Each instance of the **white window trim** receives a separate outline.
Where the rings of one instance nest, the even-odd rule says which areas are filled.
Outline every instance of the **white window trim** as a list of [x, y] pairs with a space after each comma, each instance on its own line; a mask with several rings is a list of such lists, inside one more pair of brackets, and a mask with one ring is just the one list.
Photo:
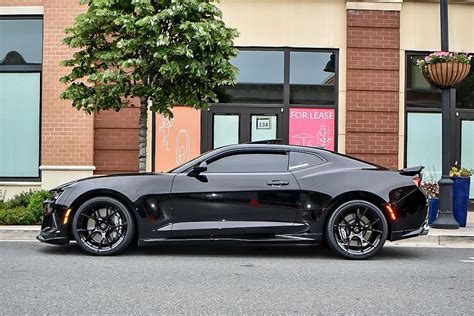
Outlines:
[[42, 6], [0, 6], [0, 16], [3, 15], [43, 15], [44, 13], [44, 7]]

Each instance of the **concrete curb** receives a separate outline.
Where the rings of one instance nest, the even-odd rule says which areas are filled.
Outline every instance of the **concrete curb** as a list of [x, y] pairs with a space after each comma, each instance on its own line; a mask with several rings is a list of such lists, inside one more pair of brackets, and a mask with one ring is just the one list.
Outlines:
[[[474, 226], [468, 225], [471, 227], [462, 228], [455, 230], [430, 229], [429, 235], [392, 242], [387, 242], [386, 245], [391, 246], [408, 246], [431, 247], [463, 247], [474, 248]], [[0, 240], [29, 240], [33, 241], [39, 233], [41, 228], [39, 225], [21, 225], [1, 226], [0, 224]]]

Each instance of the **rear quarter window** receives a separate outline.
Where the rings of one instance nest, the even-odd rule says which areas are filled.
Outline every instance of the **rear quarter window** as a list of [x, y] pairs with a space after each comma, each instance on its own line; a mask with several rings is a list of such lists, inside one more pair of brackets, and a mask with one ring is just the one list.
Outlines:
[[315, 166], [325, 163], [325, 160], [319, 156], [315, 154], [303, 152], [290, 152], [289, 165], [289, 170], [291, 171], [298, 170]]

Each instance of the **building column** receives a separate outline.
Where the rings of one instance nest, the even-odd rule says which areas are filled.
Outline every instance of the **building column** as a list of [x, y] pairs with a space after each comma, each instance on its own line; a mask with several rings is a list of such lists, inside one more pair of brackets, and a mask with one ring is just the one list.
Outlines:
[[401, 0], [382, 2], [347, 2], [347, 44], [346, 131], [346, 153], [365, 160], [393, 169], [398, 169], [399, 131], [399, 115], [400, 29], [400, 20]]
[[68, 69], [59, 65], [60, 61], [70, 57], [73, 52], [61, 43], [65, 35], [63, 30], [73, 24], [75, 16], [87, 7], [79, 5], [78, 1], [64, 0], [44, 0], [43, 68], [42, 79], [41, 136], [41, 172], [42, 188], [48, 189], [65, 182], [92, 175], [95, 169], [93, 156], [94, 152], [94, 139], [93, 135], [94, 127], [93, 116], [72, 108], [71, 103], [60, 99], [59, 96], [66, 86], [58, 81], [60, 77], [68, 73]]

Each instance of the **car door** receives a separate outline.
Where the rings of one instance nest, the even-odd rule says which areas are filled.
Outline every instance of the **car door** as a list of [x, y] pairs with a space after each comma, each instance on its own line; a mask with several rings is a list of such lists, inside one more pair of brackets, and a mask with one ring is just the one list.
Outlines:
[[201, 173], [196, 177], [190, 177], [186, 173], [178, 174], [175, 178], [172, 189], [172, 203], [176, 221], [173, 227], [173, 237], [191, 236], [208, 237], [246, 237], [256, 238], [291, 232], [299, 206], [299, 186], [294, 176], [288, 170], [288, 155], [285, 151], [277, 150], [240, 150], [222, 154], [207, 161], [207, 170]]

